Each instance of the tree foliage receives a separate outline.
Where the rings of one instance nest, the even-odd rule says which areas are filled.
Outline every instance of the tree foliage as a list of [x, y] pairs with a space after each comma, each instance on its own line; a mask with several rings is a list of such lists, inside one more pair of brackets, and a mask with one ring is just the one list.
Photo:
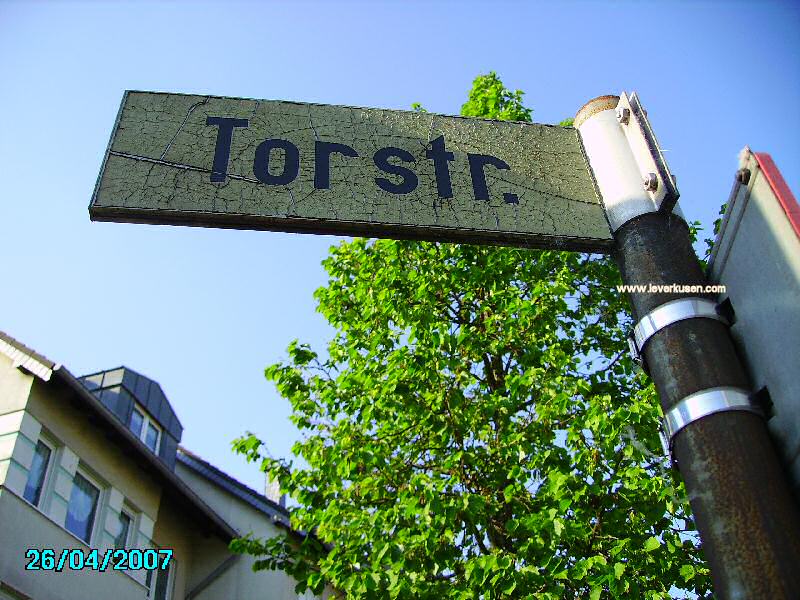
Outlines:
[[[356, 239], [333, 248], [324, 263], [330, 282], [316, 292], [320, 310], [337, 331], [323, 358], [306, 345], [293, 341], [286, 361], [266, 368], [266, 375], [293, 407], [293, 420], [304, 436], [292, 449], [299, 461], [269, 458], [261, 441], [249, 434], [234, 443], [235, 448], [260, 464], [294, 500], [292, 526], [313, 536], [238, 540], [232, 547], [258, 556], [257, 568], [285, 569], [298, 580], [298, 590], [320, 591], [326, 581], [347, 598], [670, 598], [677, 588], [705, 595], [710, 585], [681, 484], [662, 451], [657, 434], [659, 410], [653, 387], [627, 356], [625, 335], [630, 326], [625, 300], [616, 290], [619, 273], [608, 257], [564, 252], [398, 241]], [[508, 92], [494, 73], [477, 78], [462, 113], [487, 118], [529, 120], [531, 111], [521, 105], [522, 92]]]
[[461, 113], [464, 116], [478, 117], [501, 120], [522, 121], [531, 121], [532, 109], [525, 107], [522, 102], [523, 92], [519, 90], [511, 91], [506, 88], [498, 77], [496, 73], [492, 71], [487, 75], [480, 76], [475, 79], [467, 102], [462, 106]]

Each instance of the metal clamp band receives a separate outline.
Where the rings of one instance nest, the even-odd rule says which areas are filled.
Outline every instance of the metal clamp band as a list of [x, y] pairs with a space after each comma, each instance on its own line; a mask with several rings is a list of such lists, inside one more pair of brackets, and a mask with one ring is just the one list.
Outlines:
[[717, 304], [713, 301], [701, 298], [683, 298], [667, 302], [657, 307], [645, 316], [635, 325], [630, 343], [631, 349], [637, 358], [641, 357], [645, 345], [649, 339], [659, 331], [676, 322], [692, 318], [709, 318], [718, 320], [728, 325], [728, 320], [719, 314]]
[[704, 417], [719, 412], [736, 410], [752, 412], [763, 416], [762, 410], [752, 402], [748, 393], [744, 390], [734, 387], [719, 387], [699, 391], [684, 398], [666, 413], [663, 420], [664, 432], [667, 439], [669, 451], [671, 449], [675, 435], [682, 429], [691, 423]]

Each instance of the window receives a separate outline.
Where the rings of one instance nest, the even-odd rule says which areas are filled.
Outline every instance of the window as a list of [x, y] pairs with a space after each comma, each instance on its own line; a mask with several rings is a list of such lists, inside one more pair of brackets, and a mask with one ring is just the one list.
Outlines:
[[159, 435], [158, 429], [151, 423], [148, 423], [147, 427], [147, 431], [145, 435], [144, 441], [147, 446], [155, 453], [158, 447]]
[[169, 564], [167, 569], [158, 571], [153, 596], [153, 600], [167, 600], [169, 588], [168, 584], [170, 580], [170, 572], [172, 568], [172, 564]]
[[38, 441], [34, 454], [32, 463], [28, 473], [28, 477], [23, 496], [27, 501], [34, 505], [38, 506], [40, 501], [46, 473], [52, 452], [50, 448], [41, 441]]
[[130, 429], [137, 437], [141, 439], [141, 435], [144, 421], [144, 415], [138, 409], [134, 408], [131, 414], [130, 425]]
[[119, 515], [118, 530], [114, 543], [114, 549], [122, 549], [127, 548], [132, 521], [132, 517], [124, 511], [121, 511]]
[[98, 504], [100, 492], [98, 487], [94, 485], [81, 473], [77, 472], [74, 477], [72, 490], [69, 501], [65, 524], [67, 529], [88, 544], [90, 540]]
[[[149, 589], [148, 600], [169, 600], [171, 597], [170, 589], [172, 581], [171, 573], [176, 569], [174, 556], [168, 564], [167, 569], [164, 570], [158, 569], [151, 571], [147, 571], [146, 581], [146, 585]], [[152, 582], [155, 578], [155, 583]]]
[[152, 451], [157, 454], [158, 452], [160, 437], [160, 429], [154, 420], [142, 410], [135, 406], [132, 411], [129, 423], [130, 430]]

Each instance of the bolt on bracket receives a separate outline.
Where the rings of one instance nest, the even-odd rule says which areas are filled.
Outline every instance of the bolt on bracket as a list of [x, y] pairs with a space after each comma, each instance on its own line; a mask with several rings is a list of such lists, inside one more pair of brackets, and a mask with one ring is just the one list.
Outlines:
[[674, 177], [670, 172], [645, 111], [642, 107], [638, 96], [634, 91], [629, 98], [623, 91], [617, 109], [617, 114], [629, 114], [627, 121], [620, 120], [624, 133], [635, 159], [641, 170], [644, 186], [658, 210], [668, 212], [672, 210], [679, 197]]

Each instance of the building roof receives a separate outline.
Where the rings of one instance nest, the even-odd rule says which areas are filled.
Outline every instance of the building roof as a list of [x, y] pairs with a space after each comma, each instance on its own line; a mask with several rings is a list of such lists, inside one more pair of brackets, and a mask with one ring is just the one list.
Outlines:
[[20, 367], [36, 375], [45, 381], [49, 380], [53, 370], [59, 367], [58, 365], [0, 330], [0, 351], [12, 359], [15, 367]]
[[234, 478], [192, 452], [179, 445], [177, 460], [181, 463], [205, 478], [269, 517], [275, 523], [290, 529], [289, 513], [286, 508]]
[[[301, 539], [307, 537], [308, 532], [291, 528], [289, 512], [287, 508], [279, 504], [232, 477], [180, 445], [178, 448], [177, 461], [186, 466], [216, 485], [242, 500], [257, 510], [270, 517], [273, 523], [286, 529], [290, 534]], [[333, 548], [333, 544], [321, 542], [324, 548], [329, 551]], [[316, 538], [313, 532], [312, 536]]]
[[239, 536], [238, 532], [215, 512], [182, 480], [162, 462], [97, 398], [86, 388], [82, 382], [62, 366], [37, 353], [0, 330], [0, 352], [8, 356], [14, 361], [14, 365], [29, 372], [48, 384], [63, 386], [72, 391], [76, 407], [88, 413], [96, 425], [105, 429], [110, 440], [122, 448], [125, 453], [152, 475], [155, 480], [163, 486], [165, 495], [174, 500], [186, 510], [186, 515], [198, 522], [206, 533], [216, 534], [227, 542]]

